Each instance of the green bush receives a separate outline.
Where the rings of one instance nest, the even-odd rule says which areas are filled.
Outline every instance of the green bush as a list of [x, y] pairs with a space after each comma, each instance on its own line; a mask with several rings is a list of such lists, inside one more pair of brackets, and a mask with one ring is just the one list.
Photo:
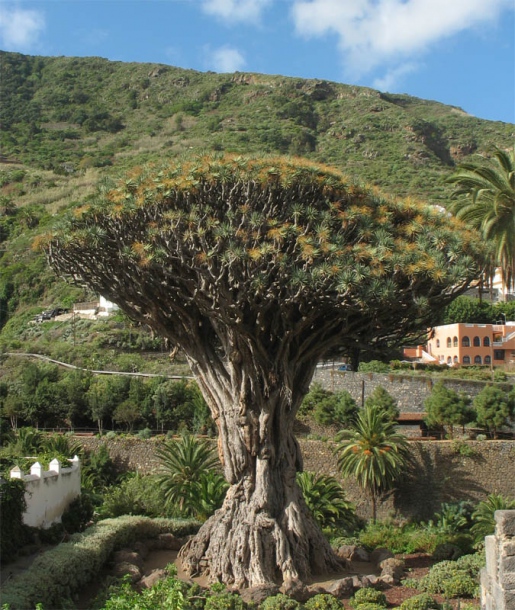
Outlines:
[[62, 515], [61, 523], [68, 534], [84, 531], [87, 523], [92, 519], [94, 510], [93, 504], [88, 493], [83, 493], [73, 500]]
[[109, 610], [119, 610], [133, 608], [141, 610], [156, 610], [160, 608], [167, 608], [181, 610], [202, 610], [204, 603], [204, 598], [198, 595], [200, 588], [196, 585], [191, 585], [176, 578], [176, 571], [172, 571], [169, 577], [158, 582], [151, 589], [144, 589], [140, 592], [134, 589], [128, 580], [117, 581], [98, 596], [92, 607], [96, 609]]
[[240, 596], [236, 594], [227, 592], [223, 592], [211, 596], [207, 598], [204, 608], [204, 610], [246, 610], [247, 606]]
[[359, 365], [358, 371], [361, 372], [383, 373], [387, 373], [391, 370], [389, 364], [376, 360], [372, 360], [368, 362], [361, 362]]
[[317, 403], [313, 411], [313, 417], [318, 424], [325, 425], [336, 425], [340, 427], [346, 427], [355, 418], [357, 411], [357, 405], [348, 391], [340, 391], [335, 393], [331, 393]]
[[438, 610], [442, 607], [440, 605], [433, 597], [426, 593], [422, 593], [406, 600], [400, 606], [399, 610]]
[[297, 601], [283, 594], [278, 594], [267, 598], [260, 606], [260, 610], [299, 610], [302, 608], [301, 604]]
[[350, 601], [350, 606], [356, 610], [362, 610], [362, 604], [374, 604], [382, 608], [386, 608], [387, 602], [385, 594], [377, 590], [370, 587], [366, 587], [358, 590]]
[[456, 575], [443, 583], [442, 592], [447, 598], [468, 597], [476, 597], [479, 592], [477, 580], [464, 573], [457, 573]]
[[173, 517], [178, 515], [166, 509], [164, 495], [160, 487], [157, 483], [157, 477], [153, 475], [142, 476], [138, 474], [128, 477], [119, 484], [111, 487], [103, 494], [103, 502], [98, 511], [101, 518], [115, 518], [124, 515], [138, 515], [152, 517]]
[[475, 597], [478, 593], [478, 581], [476, 569], [474, 561], [470, 559], [461, 563], [459, 561], [443, 561], [434, 565], [430, 570], [428, 574], [421, 579], [418, 586], [419, 590], [432, 594], [442, 594], [449, 598], [458, 597]]
[[2, 483], [0, 495], [0, 547], [2, 562], [7, 563], [8, 559], [15, 558], [20, 548], [31, 541], [31, 531], [23, 522], [23, 515], [26, 509], [25, 492], [25, 485], [23, 481], [16, 479], [12, 479]]
[[364, 530], [359, 533], [359, 542], [368, 549], [383, 548], [388, 548], [393, 554], [402, 553], [408, 553], [421, 552], [432, 553], [438, 545], [447, 541], [448, 536], [440, 532], [431, 529], [424, 525], [413, 524], [397, 525], [384, 521], [379, 521], [374, 524], [370, 522]]
[[318, 594], [313, 597], [307, 601], [304, 605], [305, 610], [343, 610], [344, 608], [343, 604], [336, 598], [332, 595], [328, 594]]
[[460, 568], [465, 571], [471, 576], [475, 578], [479, 578], [479, 574], [481, 570], [486, 564], [486, 558], [484, 552], [478, 552], [476, 553], [464, 555], [458, 559], [456, 563], [457, 563]]
[[7, 583], [2, 590], [2, 603], [10, 605], [10, 610], [23, 610], [34, 607], [38, 602], [49, 608], [59, 608], [62, 601], [69, 598], [96, 577], [114, 550], [125, 547], [140, 539], [157, 537], [160, 533], [171, 532], [180, 537], [197, 532], [199, 526], [198, 522], [161, 519], [152, 520], [144, 517], [123, 517], [103, 521], [81, 533], [71, 536], [69, 542], [60, 544], [37, 558], [28, 570]]

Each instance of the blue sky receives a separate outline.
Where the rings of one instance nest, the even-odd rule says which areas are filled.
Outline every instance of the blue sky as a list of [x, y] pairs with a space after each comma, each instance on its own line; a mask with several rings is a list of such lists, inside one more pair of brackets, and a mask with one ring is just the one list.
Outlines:
[[33, 0], [0, 0], [0, 49], [35, 55], [98, 56], [113, 60], [162, 63], [203, 71], [210, 70], [221, 72], [244, 71], [322, 79], [371, 87], [390, 92], [403, 93], [460, 107], [470, 114], [486, 119], [515, 122], [515, 5], [511, 0]]

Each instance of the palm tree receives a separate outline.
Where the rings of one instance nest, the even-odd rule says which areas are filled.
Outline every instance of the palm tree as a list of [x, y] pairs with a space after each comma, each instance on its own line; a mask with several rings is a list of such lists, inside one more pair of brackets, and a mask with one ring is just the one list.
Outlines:
[[338, 456], [338, 465], [344, 477], [354, 477], [359, 485], [370, 494], [372, 502], [372, 518], [376, 522], [377, 506], [377, 499], [384, 492], [391, 490], [395, 482], [401, 473], [406, 463], [408, 450], [408, 444], [405, 436], [395, 431], [395, 423], [384, 416], [383, 410], [373, 405], [368, 405], [360, 412], [349, 430], [345, 430], [339, 433], [338, 438], [339, 443], [335, 450]]
[[158, 481], [164, 492], [168, 505], [177, 504], [180, 512], [186, 516], [194, 516], [205, 511], [207, 506], [198, 507], [202, 502], [202, 489], [216, 488], [217, 497], [223, 499], [223, 494], [218, 489], [224, 485], [207, 474], [220, 467], [220, 463], [210, 441], [198, 439], [190, 434], [186, 433], [179, 439], [166, 442], [155, 452], [161, 463], [161, 470]]
[[454, 183], [456, 187], [452, 197], [453, 201], [449, 209], [453, 214], [481, 232], [484, 239], [492, 243], [494, 251], [494, 264], [501, 267], [503, 283], [509, 290], [515, 288], [515, 146], [513, 150], [507, 151], [494, 148], [494, 158], [484, 159], [480, 162], [472, 162], [462, 163], [454, 174], [448, 178], [448, 182]]

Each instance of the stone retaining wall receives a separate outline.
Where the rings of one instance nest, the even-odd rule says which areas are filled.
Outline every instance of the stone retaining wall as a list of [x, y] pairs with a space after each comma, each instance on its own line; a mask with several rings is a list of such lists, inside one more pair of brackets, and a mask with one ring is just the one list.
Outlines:
[[[411, 375], [347, 372], [339, 371], [335, 368], [318, 368], [312, 382], [319, 382], [326, 390], [334, 391], [347, 390], [359, 405], [379, 386], [384, 387], [390, 395], [395, 398], [401, 412], [424, 412], [424, 400], [430, 395], [433, 387], [438, 381], [442, 381], [450, 389], [460, 392], [464, 392], [473, 399], [489, 382], [484, 381], [466, 380], [425, 376], [420, 377]], [[509, 390], [514, 386], [510, 384], [503, 383], [499, 386]]]
[[481, 573], [481, 610], [515, 610], [515, 510], [504, 511], [496, 511], [495, 515], [496, 525], [495, 535], [485, 537], [486, 566]]
[[[378, 516], [385, 517], [396, 514], [424, 519], [430, 518], [439, 509], [442, 502], [453, 502], [463, 500], [479, 501], [492, 492], [515, 498], [515, 478], [513, 468], [515, 461], [515, 441], [487, 441], [428, 441], [410, 442], [411, 452], [411, 462], [398, 489], [382, 502], [378, 509]], [[155, 456], [155, 448], [163, 439], [142, 440], [134, 438], [125, 438], [109, 440], [77, 437], [87, 450], [94, 451], [103, 443], [107, 444], [111, 456], [119, 469], [137, 471], [143, 474], [156, 472], [159, 464]], [[333, 452], [334, 443], [300, 439], [305, 470], [333, 475], [343, 483], [349, 500], [355, 504], [360, 515], [367, 518], [371, 516], [371, 508], [369, 500], [351, 479], [342, 481]]]

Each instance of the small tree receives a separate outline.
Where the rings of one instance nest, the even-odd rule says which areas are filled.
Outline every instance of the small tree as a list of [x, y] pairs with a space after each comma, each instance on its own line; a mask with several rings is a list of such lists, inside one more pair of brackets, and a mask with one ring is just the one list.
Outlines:
[[394, 398], [387, 392], [385, 388], [381, 386], [377, 386], [369, 397], [365, 401], [365, 406], [376, 409], [381, 412], [382, 412], [385, 418], [392, 421], [398, 417], [400, 412], [397, 404]]
[[96, 421], [99, 429], [99, 433], [102, 434], [106, 418], [112, 418], [116, 408], [124, 401], [128, 398], [128, 387], [130, 383], [126, 377], [108, 376], [103, 377], [94, 378], [90, 384], [86, 395], [88, 405], [92, 419]]
[[140, 421], [142, 418], [140, 407], [131, 399], [127, 399], [117, 406], [113, 414], [113, 420], [119, 423], [125, 424], [128, 432], [132, 432], [133, 429], [136, 422]]
[[324, 400], [331, 397], [332, 393], [324, 388], [319, 382], [314, 382], [304, 397], [301, 405], [299, 409], [299, 414], [306, 415], [312, 413], [319, 404]]
[[341, 432], [338, 437], [339, 444], [337, 446], [338, 465], [344, 477], [353, 477], [362, 488], [370, 494], [372, 502], [372, 518], [375, 523], [377, 512], [377, 501], [381, 494], [390, 491], [402, 472], [406, 462], [408, 450], [408, 443], [406, 437], [396, 431], [394, 422], [386, 417], [383, 410], [375, 405], [366, 405], [349, 429]]
[[483, 302], [478, 299], [473, 299], [467, 296], [461, 296], [456, 299], [445, 309], [442, 322], [443, 324], [466, 323], [472, 323], [483, 324], [494, 323], [497, 319], [495, 309], [493, 305], [489, 303]]
[[357, 412], [357, 404], [348, 391], [343, 390], [335, 393], [330, 393], [317, 404], [314, 410], [313, 415], [316, 422], [323, 425], [335, 425], [340, 427], [345, 427], [350, 424]]
[[498, 386], [486, 385], [474, 399], [473, 404], [476, 411], [476, 421], [478, 425], [487, 429], [493, 436], [496, 440], [500, 428], [509, 425], [515, 413], [515, 390], [508, 394]]
[[474, 416], [470, 406], [470, 399], [463, 393], [458, 394], [454, 390], [447, 388], [441, 381], [434, 386], [430, 395], [424, 402], [424, 406], [427, 413], [425, 421], [429, 427], [438, 427], [449, 426], [449, 432], [451, 440], [454, 435], [454, 426], [459, 424], [463, 426], [473, 420]]

